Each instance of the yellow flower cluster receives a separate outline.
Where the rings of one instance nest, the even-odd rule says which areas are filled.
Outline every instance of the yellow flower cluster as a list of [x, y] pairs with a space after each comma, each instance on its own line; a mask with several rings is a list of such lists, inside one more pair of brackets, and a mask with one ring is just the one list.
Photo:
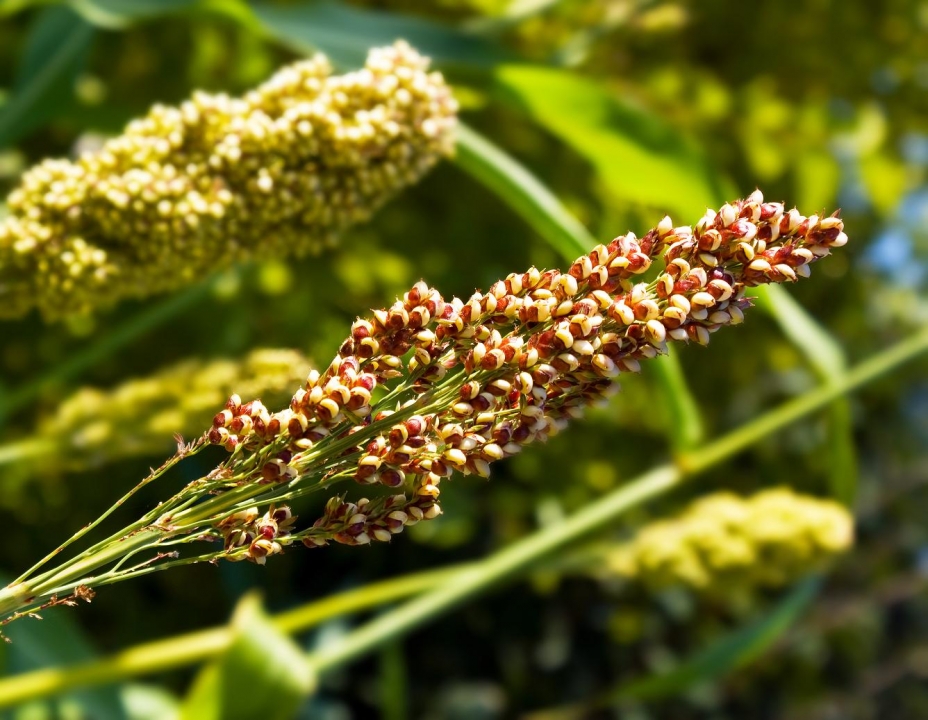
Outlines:
[[311, 370], [309, 361], [299, 352], [283, 349], [261, 349], [250, 352], [242, 362], [224, 359], [210, 361], [188, 360], [164, 369], [151, 377], [131, 380], [111, 390], [87, 388], [78, 391], [63, 402], [54, 415], [40, 425], [37, 438], [43, 450], [40, 456], [44, 463], [67, 469], [83, 469], [121, 458], [138, 456], [168, 454], [174, 445], [173, 433], [196, 437], [209, 423], [215, 410], [234, 389], [246, 388], [250, 395], [266, 398], [270, 402], [281, 402], [287, 399], [294, 383], [301, 382]]
[[799, 494], [787, 488], [775, 488], [745, 498], [726, 492], [716, 493], [694, 503], [678, 517], [649, 524], [629, 543], [609, 552], [606, 563], [608, 571], [637, 580], [654, 589], [683, 585], [706, 593], [729, 593], [735, 590], [782, 586], [818, 568], [832, 557], [848, 549], [853, 541], [853, 518], [843, 506], [835, 502]]
[[129, 123], [124, 133], [76, 161], [48, 160], [29, 170], [8, 200], [10, 215], [0, 225], [0, 318], [20, 317], [35, 307], [48, 319], [85, 313], [121, 300], [173, 290], [228, 265], [252, 258], [317, 253], [348, 227], [365, 220], [392, 195], [416, 181], [452, 148], [457, 105], [441, 75], [428, 70], [428, 61], [402, 41], [390, 47], [371, 50], [364, 69], [335, 76], [323, 55], [285, 67], [261, 86], [240, 98], [198, 92], [178, 107], [154, 106], [146, 117]]

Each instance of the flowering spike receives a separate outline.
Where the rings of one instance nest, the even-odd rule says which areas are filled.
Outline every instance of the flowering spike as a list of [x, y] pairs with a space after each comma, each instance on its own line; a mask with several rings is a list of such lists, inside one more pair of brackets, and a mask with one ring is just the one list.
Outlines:
[[178, 107], [154, 106], [146, 117], [132, 121], [121, 135], [75, 161], [48, 160], [29, 170], [8, 199], [10, 215], [0, 225], [0, 317], [20, 317], [36, 307], [47, 319], [90, 312], [128, 297], [141, 297], [173, 290], [242, 260], [318, 252], [351, 225], [362, 222], [399, 190], [415, 182], [452, 148], [456, 104], [439, 73], [428, 73], [428, 61], [403, 42], [370, 51], [364, 69], [336, 76], [321, 54], [282, 69], [263, 85], [239, 98], [198, 92]]

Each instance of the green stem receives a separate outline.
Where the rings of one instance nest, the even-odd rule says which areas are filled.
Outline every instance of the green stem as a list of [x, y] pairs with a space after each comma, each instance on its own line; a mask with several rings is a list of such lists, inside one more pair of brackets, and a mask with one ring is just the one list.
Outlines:
[[655, 376], [669, 412], [668, 425], [668, 437], [675, 453], [680, 453], [695, 447], [705, 439], [705, 430], [699, 407], [688, 386], [676, 348], [668, 347], [668, 354], [660, 357], [647, 365], [647, 371]]
[[[62, 553], [65, 549], [97, 527], [143, 488], [161, 476], [186, 457], [190, 457], [200, 451], [204, 447], [202, 443], [184, 454], [177, 453], [151, 473], [92, 522], [82, 528], [62, 544], [17, 578], [14, 583], [20, 583], [30, 577], [48, 562]], [[86, 550], [73, 560], [78, 560], [91, 557], [107, 545], [122, 542], [123, 538], [133, 531], [140, 530], [147, 524], [147, 517], [131, 526]], [[32, 585], [36, 585], [46, 578], [58, 573], [58, 568], [43, 574], [33, 580]], [[153, 512], [157, 513], [158, 507]]]
[[[27, 582], [22, 583], [30, 588], [31, 593], [38, 599], [53, 593], [62, 591], [64, 585], [91, 584], [94, 578], [88, 574], [127, 555], [144, 549], [150, 545], [154, 547], [164, 534], [159, 530], [142, 530], [131, 536], [113, 541], [100, 550], [86, 557], [67, 563], [54, 573], [46, 576], [39, 582]], [[7, 613], [0, 608], [0, 616]]]
[[668, 490], [680, 482], [683, 473], [675, 467], [667, 465], [656, 468], [620, 489], [598, 500], [566, 520], [527, 537], [483, 560], [475, 568], [461, 572], [453, 581], [433, 590], [378, 618], [309, 656], [310, 663], [318, 674], [339, 667], [363, 655], [481, 592], [554, 550], [607, 523], [627, 510]]
[[[847, 361], [843, 348], [829, 332], [823, 327], [782, 287], [773, 285], [756, 287], [751, 291], [759, 307], [771, 316], [784, 334], [804, 356], [817, 377], [825, 384], [834, 383], [847, 371]], [[858, 470], [850, 404], [846, 401], [837, 401], [829, 409], [829, 436], [827, 444], [829, 481], [832, 495], [849, 507], [853, 506], [856, 495]]]
[[474, 569], [463, 572], [455, 581], [423, 595], [353, 631], [336, 642], [310, 655], [309, 661], [316, 673], [323, 673], [339, 667], [422, 625], [466, 600], [487, 590], [499, 581], [556, 549], [574, 541], [595, 529], [612, 522], [627, 510], [678, 485], [687, 478], [723, 461], [777, 431], [928, 350], [928, 327], [920, 332], [862, 363], [834, 384], [818, 388], [768, 413], [699, 450], [688, 454], [675, 466], [667, 465], [655, 469], [589, 505], [560, 524], [550, 526], [500, 551], [479, 563]]

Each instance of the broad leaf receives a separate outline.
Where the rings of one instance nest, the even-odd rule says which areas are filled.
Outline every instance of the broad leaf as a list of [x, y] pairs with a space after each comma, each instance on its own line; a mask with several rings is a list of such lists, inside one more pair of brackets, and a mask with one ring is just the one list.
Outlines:
[[256, 595], [246, 595], [240, 602], [233, 619], [234, 640], [219, 659], [201, 671], [184, 703], [181, 716], [182, 720], [254, 720], [290, 720], [313, 688], [313, 677], [303, 654], [291, 639], [274, 626], [261, 607]]
[[607, 87], [595, 81], [565, 70], [525, 65], [510, 65], [499, 68], [495, 75], [501, 97], [522, 109], [537, 122], [588, 160], [594, 167], [608, 190], [620, 199], [666, 209], [679, 214], [678, 222], [694, 222], [707, 208], [718, 204], [722, 192], [705, 157], [676, 131], [656, 117], [628, 103], [620, 101]]

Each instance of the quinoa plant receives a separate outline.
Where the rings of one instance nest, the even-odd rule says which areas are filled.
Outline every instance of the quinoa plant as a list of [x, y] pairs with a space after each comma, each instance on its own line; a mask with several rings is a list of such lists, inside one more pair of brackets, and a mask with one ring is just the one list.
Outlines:
[[[183, 447], [124, 498], [0, 592], [0, 612], [10, 620], [40, 607], [90, 598], [97, 587], [180, 564], [224, 560], [260, 563], [294, 545], [316, 548], [335, 542], [354, 546], [389, 541], [407, 526], [439, 516], [440, 483], [455, 473], [489, 476], [492, 464], [560, 431], [587, 407], [614, 392], [619, 374], [638, 371], [641, 361], [657, 357], [673, 342], [708, 344], [712, 333], [725, 326], [740, 324], [751, 303], [744, 293], [750, 286], [796, 281], [809, 275], [810, 265], [848, 241], [838, 216], [807, 216], [764, 199], [759, 191], [704, 215], [694, 226], [677, 226], [667, 217], [640, 239], [629, 232], [579, 258], [565, 271], [532, 269], [511, 275], [465, 300], [445, 297], [421, 281], [390, 306], [356, 322], [327, 369], [311, 372], [286, 408], [271, 411], [259, 400], [232, 396], [203, 435]], [[128, 526], [49, 569], [45, 567], [97, 526], [137, 491], [161, 478], [172, 466], [212, 445], [222, 446], [230, 455], [209, 473], [191, 483]], [[309, 522], [297, 521], [291, 503], [311, 495], [328, 495], [322, 516]], [[351, 501], [341, 485], [353, 482], [367, 487], [369, 496]], [[653, 281], [641, 279], [657, 259], [663, 264]]]

